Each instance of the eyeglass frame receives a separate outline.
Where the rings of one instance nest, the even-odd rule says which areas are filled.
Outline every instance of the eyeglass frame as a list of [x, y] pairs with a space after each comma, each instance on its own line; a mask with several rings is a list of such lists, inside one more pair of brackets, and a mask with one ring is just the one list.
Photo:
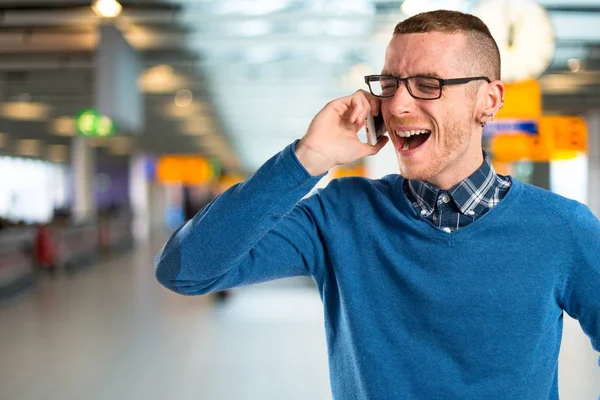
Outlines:
[[[366, 75], [364, 79], [372, 95], [379, 98], [390, 98], [395, 95], [400, 85], [400, 82], [403, 82], [409, 93], [413, 98], [421, 100], [436, 100], [441, 98], [444, 85], [445, 86], [463, 84], [478, 80], [485, 80], [488, 84], [492, 81], [487, 77], [483, 76], [460, 78], [444, 79], [428, 76], [423, 76], [421, 75], [401, 78], [390, 75]], [[408, 84], [408, 80], [414, 78], [421, 78], [437, 80], [440, 86], [438, 97], [432, 98], [424, 98], [413, 95], [409, 85]], [[396, 80], [396, 89], [392, 95], [388, 96], [378, 95], [374, 94], [369, 79], [373, 77], [386, 78], [390, 78]], [[381, 79], [377, 80], [381, 82]]]

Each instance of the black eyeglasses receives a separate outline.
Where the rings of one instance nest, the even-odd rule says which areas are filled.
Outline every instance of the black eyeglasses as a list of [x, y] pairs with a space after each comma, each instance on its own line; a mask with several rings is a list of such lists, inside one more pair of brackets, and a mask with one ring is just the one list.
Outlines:
[[432, 100], [439, 99], [442, 94], [442, 86], [463, 84], [477, 80], [484, 80], [490, 83], [490, 79], [484, 76], [452, 79], [441, 79], [423, 76], [419, 76], [400, 78], [389, 75], [369, 75], [364, 77], [371, 93], [375, 96], [381, 98], [386, 98], [393, 97], [395, 94], [400, 82], [404, 82], [411, 96], [417, 99], [426, 100]]

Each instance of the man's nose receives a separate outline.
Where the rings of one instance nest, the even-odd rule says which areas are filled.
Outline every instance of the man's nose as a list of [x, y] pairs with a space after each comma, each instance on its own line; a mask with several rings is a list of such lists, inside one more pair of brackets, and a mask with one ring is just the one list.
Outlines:
[[414, 106], [415, 100], [409, 92], [405, 81], [400, 81], [397, 90], [392, 98], [390, 98], [389, 107], [390, 112], [394, 115], [399, 116], [404, 113], [411, 111]]

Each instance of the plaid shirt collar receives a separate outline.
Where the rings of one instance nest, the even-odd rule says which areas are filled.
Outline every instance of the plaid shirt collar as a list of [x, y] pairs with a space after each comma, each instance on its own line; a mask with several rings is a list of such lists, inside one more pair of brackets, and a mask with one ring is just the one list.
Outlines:
[[[510, 178], [499, 175], [497, 175], [489, 160], [487, 153], [483, 151], [484, 161], [480, 168], [467, 178], [447, 191], [460, 210], [461, 214], [472, 216], [481, 216], [488, 210], [498, 204], [501, 199], [501, 193], [505, 192], [511, 185]], [[413, 204], [423, 216], [429, 216], [434, 212], [439, 196], [443, 190], [428, 182], [419, 180], [408, 180], [407, 184]], [[425, 209], [425, 213], [421, 212]]]

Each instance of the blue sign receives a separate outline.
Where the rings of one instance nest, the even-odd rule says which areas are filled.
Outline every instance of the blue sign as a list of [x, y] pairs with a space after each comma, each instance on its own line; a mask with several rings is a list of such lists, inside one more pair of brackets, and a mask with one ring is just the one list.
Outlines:
[[500, 134], [513, 133], [522, 133], [530, 135], [537, 135], [539, 132], [538, 122], [531, 120], [501, 120], [497, 121], [491, 122], [484, 127], [483, 134], [484, 137], [492, 137]]

